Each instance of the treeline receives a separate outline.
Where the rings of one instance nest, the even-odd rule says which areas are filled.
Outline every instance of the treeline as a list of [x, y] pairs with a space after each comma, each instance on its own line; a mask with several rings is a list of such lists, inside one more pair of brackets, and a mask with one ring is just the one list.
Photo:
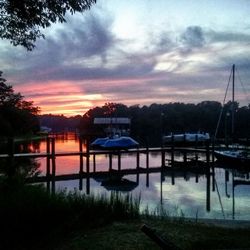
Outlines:
[[27, 134], [31, 134], [36, 133], [40, 129], [38, 117], [37, 116], [39, 112], [39, 108], [34, 106], [32, 102], [26, 101], [23, 96], [19, 93], [15, 93], [11, 85], [6, 84], [6, 80], [2, 77], [2, 73], [0, 70], [0, 137], [14, 136]]
[[[101, 107], [96, 107], [89, 110], [82, 116], [66, 117], [62, 115], [39, 115], [39, 108], [34, 106], [32, 102], [24, 100], [24, 97], [19, 93], [15, 93], [11, 85], [6, 84], [6, 80], [2, 77], [2, 73], [0, 70], [0, 137], [33, 134], [40, 130], [40, 125], [51, 128], [53, 132], [74, 131], [79, 128], [81, 135], [104, 136], [103, 129], [94, 125], [94, 118], [99, 117], [126, 117], [131, 118], [130, 135], [141, 143], [148, 143], [151, 145], [160, 145], [162, 136], [172, 133], [197, 132], [207, 132], [214, 136], [219, 119], [220, 123], [217, 133], [217, 137], [227, 137], [250, 138], [250, 105], [241, 107], [236, 103], [228, 102], [223, 109], [221, 103], [214, 101], [206, 101], [196, 104], [173, 103], [163, 104], [152, 104], [148, 106], [143, 106], [137, 105], [129, 106], [119, 103], [107, 103]], [[232, 135], [232, 124], [231, 119], [233, 114], [232, 110], [235, 110], [235, 115], [234, 132]]]
[[77, 116], [67, 117], [63, 115], [58, 115], [46, 114], [44, 115], [40, 115], [39, 118], [40, 123], [41, 127], [46, 126], [44, 127], [48, 127], [52, 129], [52, 132], [60, 132], [75, 131], [79, 126], [82, 116], [78, 115]]
[[[221, 103], [214, 101], [203, 101], [203, 102], [196, 104], [173, 103], [163, 104], [152, 104], [149, 106], [144, 106], [134, 105], [129, 107], [122, 104], [112, 103], [108, 103], [101, 107], [95, 107], [84, 114], [81, 120], [80, 127], [80, 131], [84, 134], [90, 134], [95, 135], [99, 132], [93, 124], [94, 117], [127, 117], [131, 118], [131, 136], [143, 143], [147, 142], [151, 145], [160, 145], [162, 136], [172, 133], [197, 132], [208, 132], [212, 136], [214, 136], [219, 118], [221, 116], [217, 137], [232, 136], [232, 124], [231, 120], [232, 110], [232, 103], [228, 102], [223, 109]], [[234, 103], [235, 113], [235, 137], [250, 137], [250, 105], [242, 107], [239, 107], [239, 103]]]

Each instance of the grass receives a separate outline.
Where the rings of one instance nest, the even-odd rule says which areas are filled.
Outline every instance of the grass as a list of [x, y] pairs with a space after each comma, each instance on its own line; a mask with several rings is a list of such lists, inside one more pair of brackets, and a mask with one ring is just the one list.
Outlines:
[[75, 231], [82, 230], [87, 230], [92, 228], [101, 227], [115, 221], [126, 221], [139, 217], [139, 203], [134, 201], [132, 197], [128, 195], [124, 196], [118, 193], [113, 193], [109, 198], [104, 196], [94, 197], [96, 196], [89, 196], [75, 192], [67, 193], [62, 191], [56, 194], [50, 194], [41, 186], [28, 186], [23, 184], [22, 180], [18, 179], [7, 179], [1, 181], [0, 188], [0, 215], [1, 227], [5, 229], [0, 235], [1, 245], [6, 249], [42, 249], [47, 246], [54, 246], [57, 242]]
[[112, 193], [111, 197], [101, 196], [89, 196], [75, 192], [67, 193], [63, 191], [56, 194], [50, 194], [41, 186], [26, 186], [21, 179], [0, 179], [0, 220], [2, 229], [0, 235], [1, 249], [17, 249], [27, 250], [32, 249], [36, 250], [45, 249], [58, 250], [109, 249], [159, 249], [159, 247], [143, 233], [140, 229], [143, 223], [148, 225], [161, 237], [172, 242], [181, 249], [250, 249], [250, 228], [242, 229], [225, 228], [205, 225], [200, 223], [190, 222], [181, 217], [176, 219], [169, 217], [167, 213], [163, 211], [155, 213], [157, 215], [151, 215], [147, 213], [143, 215], [139, 214], [140, 199], [134, 199], [129, 195], [122, 195], [119, 193]]
[[143, 223], [150, 225], [162, 238], [167, 239], [173, 243], [181, 249], [191, 250], [226, 249], [250, 249], [249, 229], [229, 229], [218, 227], [213, 227], [202, 224], [183, 222], [168, 219], [162, 220], [156, 218], [150, 219], [143, 219], [132, 221], [128, 223], [120, 222], [115, 222], [104, 227], [90, 230], [87, 232], [79, 232], [70, 239], [65, 242], [59, 247], [56, 249], [67, 250], [75, 250], [90, 249], [94, 250], [109, 249], [159, 249], [158, 245], [157, 245], [144, 234], [141, 232], [140, 228]]

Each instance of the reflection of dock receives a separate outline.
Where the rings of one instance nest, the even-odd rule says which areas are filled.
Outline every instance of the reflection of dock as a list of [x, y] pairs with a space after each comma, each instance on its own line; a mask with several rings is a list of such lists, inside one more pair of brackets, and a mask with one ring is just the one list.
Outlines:
[[181, 167], [183, 168], [177, 167], [163, 167], [165, 168], [159, 167], [152, 167], [146, 168], [138, 167], [140, 168], [122, 169], [119, 171], [108, 171], [88, 172], [90, 173], [85, 172], [72, 174], [67, 174], [57, 175], [53, 177], [51, 175], [50, 177], [46, 176], [36, 176], [27, 178], [27, 182], [32, 183], [38, 183], [45, 182], [49, 180], [58, 181], [77, 180], [83, 178], [83, 179], [90, 178], [98, 179], [107, 178], [111, 175], [114, 176], [120, 176], [131, 175], [144, 174], [161, 173], [161, 171], [163, 175], [171, 175], [174, 173], [178, 173], [184, 176], [185, 178], [185, 173], [202, 174], [204, 174], [207, 169], [208, 168], [203, 167], [189, 168]]
[[[250, 173], [248, 169], [247, 171], [241, 170], [232, 169], [228, 169], [226, 170], [225, 171], [225, 189], [226, 195], [229, 199], [232, 195], [232, 219], [235, 219], [235, 190], [237, 187], [238, 186], [244, 185], [245, 186], [250, 186]], [[229, 193], [228, 195], [228, 185], [230, 173], [231, 173], [232, 179], [232, 191], [231, 195]]]
[[[182, 178], [187, 181], [194, 179], [197, 184], [201, 176], [206, 177], [206, 205], [207, 211], [210, 211], [210, 199], [211, 185], [214, 192], [214, 171], [211, 162], [213, 162], [212, 151], [208, 144], [203, 148], [195, 148], [175, 147], [171, 146], [167, 147], [160, 147], [150, 148], [146, 147], [123, 150], [91, 150], [88, 143], [84, 144], [80, 138], [79, 143], [79, 150], [75, 152], [57, 152], [55, 144], [55, 138], [48, 138], [46, 145], [46, 152], [40, 153], [15, 154], [11, 149], [8, 154], [0, 156], [6, 158], [12, 162], [17, 159], [26, 157], [33, 158], [46, 158], [46, 168], [44, 176], [34, 176], [26, 179], [28, 183], [45, 183], [49, 191], [55, 192], [57, 182], [75, 180], [79, 183], [79, 190], [85, 190], [89, 195], [91, 187], [90, 183], [94, 180], [100, 181], [106, 185], [107, 190], [122, 190], [127, 192], [131, 191], [139, 185], [140, 177], [145, 178], [145, 184], [146, 188], [150, 186], [149, 178], [150, 174], [157, 173], [161, 184], [161, 203], [163, 194], [162, 189], [163, 183], [166, 183], [168, 178], [170, 184], [174, 185], [177, 179]], [[59, 174], [60, 167], [57, 163], [57, 159], [64, 156], [68, 157], [73, 156], [79, 159], [79, 170], [77, 173]], [[104, 156], [107, 160], [106, 171], [100, 171], [98, 164], [99, 162], [97, 156]], [[128, 166], [123, 166], [123, 155], [133, 156], [135, 160]], [[150, 154], [154, 154], [158, 159], [157, 166], [152, 167]], [[109, 180], [116, 180], [120, 181], [109, 182]], [[129, 176], [133, 176], [131, 181]], [[8, 148], [13, 149], [13, 147]]]
[[[169, 173], [174, 181], [174, 176], [173, 172], [183, 172], [184, 178], [187, 178], [187, 171], [197, 171], [196, 180], [198, 177], [198, 171], [204, 172], [209, 167], [211, 151], [208, 144], [205, 148], [193, 148], [173, 147], [173, 145], [169, 147], [141, 148], [137, 148], [122, 150], [118, 149], [108, 150], [92, 150], [88, 141], [84, 141], [79, 137], [79, 150], [75, 152], [56, 152], [56, 137], [51, 138], [47, 138], [46, 145], [46, 152], [38, 153], [23, 153], [19, 154], [14, 152], [14, 141], [10, 139], [8, 143], [9, 153], [4, 155], [0, 155], [1, 158], [6, 158], [10, 167], [9, 173], [15, 173], [14, 163], [17, 159], [24, 158], [46, 158], [46, 171], [45, 176], [35, 176], [27, 179], [27, 182], [32, 183], [46, 182], [49, 187], [52, 183], [52, 192], [55, 187], [55, 182], [60, 181], [75, 180], [79, 179], [79, 188], [83, 179], [87, 179], [87, 194], [89, 191], [89, 185], [88, 185], [90, 178], [97, 178], [100, 176], [110, 175], [110, 172], [114, 170], [121, 175], [134, 175], [145, 174], [147, 175], [147, 187], [149, 182], [148, 177], [149, 173], [155, 173], [160, 172], [167, 176]], [[57, 173], [56, 162], [57, 157], [66, 157], [72, 156], [79, 157], [79, 173], [59, 174]], [[108, 171], [104, 172], [99, 172], [96, 159], [96, 157], [96, 156], [102, 155], [108, 158]], [[130, 168], [122, 168], [122, 155], [134, 155], [136, 160], [134, 164], [130, 165]], [[149, 155], [156, 153], [160, 159], [160, 165], [155, 167], [150, 167], [150, 159]], [[198, 161], [198, 154], [204, 154], [204, 162]], [[141, 168], [142, 154], [147, 161], [143, 164], [146, 167]], [[184, 161], [176, 161], [176, 160], [176, 153], [178, 153], [179, 160], [181, 154]], [[189, 158], [189, 154], [195, 154], [195, 157]], [[117, 169], [114, 169], [113, 165], [117, 165]], [[170, 155], [170, 160], [165, 157]], [[115, 160], [117, 164], [113, 164]]]

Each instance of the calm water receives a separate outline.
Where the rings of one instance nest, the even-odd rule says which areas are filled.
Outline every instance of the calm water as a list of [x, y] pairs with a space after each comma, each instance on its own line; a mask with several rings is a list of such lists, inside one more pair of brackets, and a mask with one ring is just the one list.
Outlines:
[[[135, 197], [141, 197], [141, 210], [148, 209], [153, 212], [163, 207], [168, 214], [172, 216], [182, 216], [189, 217], [225, 219], [250, 220], [250, 185], [238, 185], [233, 188], [233, 180], [249, 180], [249, 172], [240, 172], [219, 168], [215, 168], [215, 178], [208, 179], [205, 174], [197, 175], [189, 172], [183, 173], [179, 172], [174, 174], [174, 176], [170, 174], [152, 173], [148, 175], [147, 174], [127, 175], [122, 177], [130, 181], [129, 192]], [[79, 173], [79, 156], [71, 156], [69, 157], [57, 157], [56, 162], [56, 174]], [[78, 140], [72, 133], [67, 136], [56, 139], [56, 152], [71, 152], [78, 151], [79, 147]], [[112, 187], [102, 186], [102, 180], [90, 178], [90, 193], [97, 194], [105, 193], [110, 194]], [[56, 189], [59, 190], [65, 189], [70, 190], [79, 189], [79, 180], [72, 180], [70, 181], [60, 181], [56, 182]], [[101, 156], [96, 156], [96, 171], [104, 171], [109, 169], [109, 160], [108, 156], [103, 155]], [[131, 155], [122, 155], [121, 164], [122, 169], [129, 168], [135, 168], [136, 164], [136, 155]], [[161, 155], [157, 154], [150, 154], [149, 161], [150, 167], [159, 167], [161, 164]], [[45, 175], [46, 163], [46, 158], [36, 159], [40, 165], [41, 175]], [[36, 151], [46, 152], [46, 142], [41, 140], [40, 147], [36, 147]], [[146, 156], [141, 154], [140, 161], [140, 167], [146, 167]], [[82, 182], [82, 192], [86, 192], [87, 187], [85, 178]], [[117, 170], [117, 159], [113, 155], [113, 168]], [[91, 164], [91, 172], [94, 168]], [[175, 155], [177, 158], [182, 156]]]

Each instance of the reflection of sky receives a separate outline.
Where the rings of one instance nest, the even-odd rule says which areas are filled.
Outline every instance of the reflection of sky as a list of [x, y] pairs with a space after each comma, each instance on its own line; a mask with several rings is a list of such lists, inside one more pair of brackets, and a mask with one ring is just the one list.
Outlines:
[[[200, 175], [197, 183], [195, 175], [187, 174], [185, 179], [183, 174], [176, 174], [174, 186], [170, 175], [165, 175], [162, 179], [160, 173], [153, 173], [149, 174], [149, 184], [147, 188], [147, 178], [146, 174], [139, 174], [139, 185], [131, 192], [135, 198], [141, 196], [141, 211], [147, 208], [151, 211], [155, 211], [161, 206], [161, 189], [162, 191], [162, 206], [170, 216], [177, 216], [183, 213], [185, 217], [211, 218], [222, 219], [232, 219], [233, 215], [232, 173], [229, 173], [229, 180], [227, 183], [227, 193], [229, 197], [226, 196], [225, 177], [225, 169], [216, 169], [215, 174], [216, 183], [214, 192], [212, 189], [212, 176], [210, 187], [210, 201], [211, 209], [207, 212], [207, 179], [205, 175]], [[234, 190], [235, 200], [235, 219], [250, 219], [250, 186], [237, 185]], [[57, 174], [79, 173], [79, 156], [71, 156], [69, 157], [56, 157]], [[73, 140], [56, 141], [56, 149], [60, 147], [60, 152], [67, 151], [77, 151], [79, 147], [77, 141]], [[70, 181], [61, 181], [56, 183], [56, 189], [79, 190], [79, 180], [74, 180]], [[105, 190], [101, 185], [101, 181], [90, 179], [90, 193], [98, 195], [103, 193], [110, 194], [110, 192]], [[122, 169], [129, 168], [135, 168], [136, 164], [136, 155], [122, 155], [121, 165]], [[109, 160], [108, 156], [96, 156], [96, 170], [101, 172], [109, 169]], [[149, 161], [150, 167], [156, 167], [161, 165], [161, 155], [150, 155]], [[146, 167], [146, 156], [141, 154], [140, 161], [140, 167]], [[45, 174], [46, 164], [46, 158], [38, 160], [41, 164], [41, 169]], [[129, 175], [123, 177], [136, 183], [137, 175]], [[118, 169], [117, 165], [118, 161], [116, 156], [113, 156], [113, 168]], [[84, 178], [82, 182], [83, 188], [82, 192], [86, 192], [86, 181]], [[40, 151], [45, 151], [45, 143], [41, 143]], [[93, 171], [93, 164], [91, 164], [90, 170]], [[161, 187], [161, 178], [163, 181]]]

